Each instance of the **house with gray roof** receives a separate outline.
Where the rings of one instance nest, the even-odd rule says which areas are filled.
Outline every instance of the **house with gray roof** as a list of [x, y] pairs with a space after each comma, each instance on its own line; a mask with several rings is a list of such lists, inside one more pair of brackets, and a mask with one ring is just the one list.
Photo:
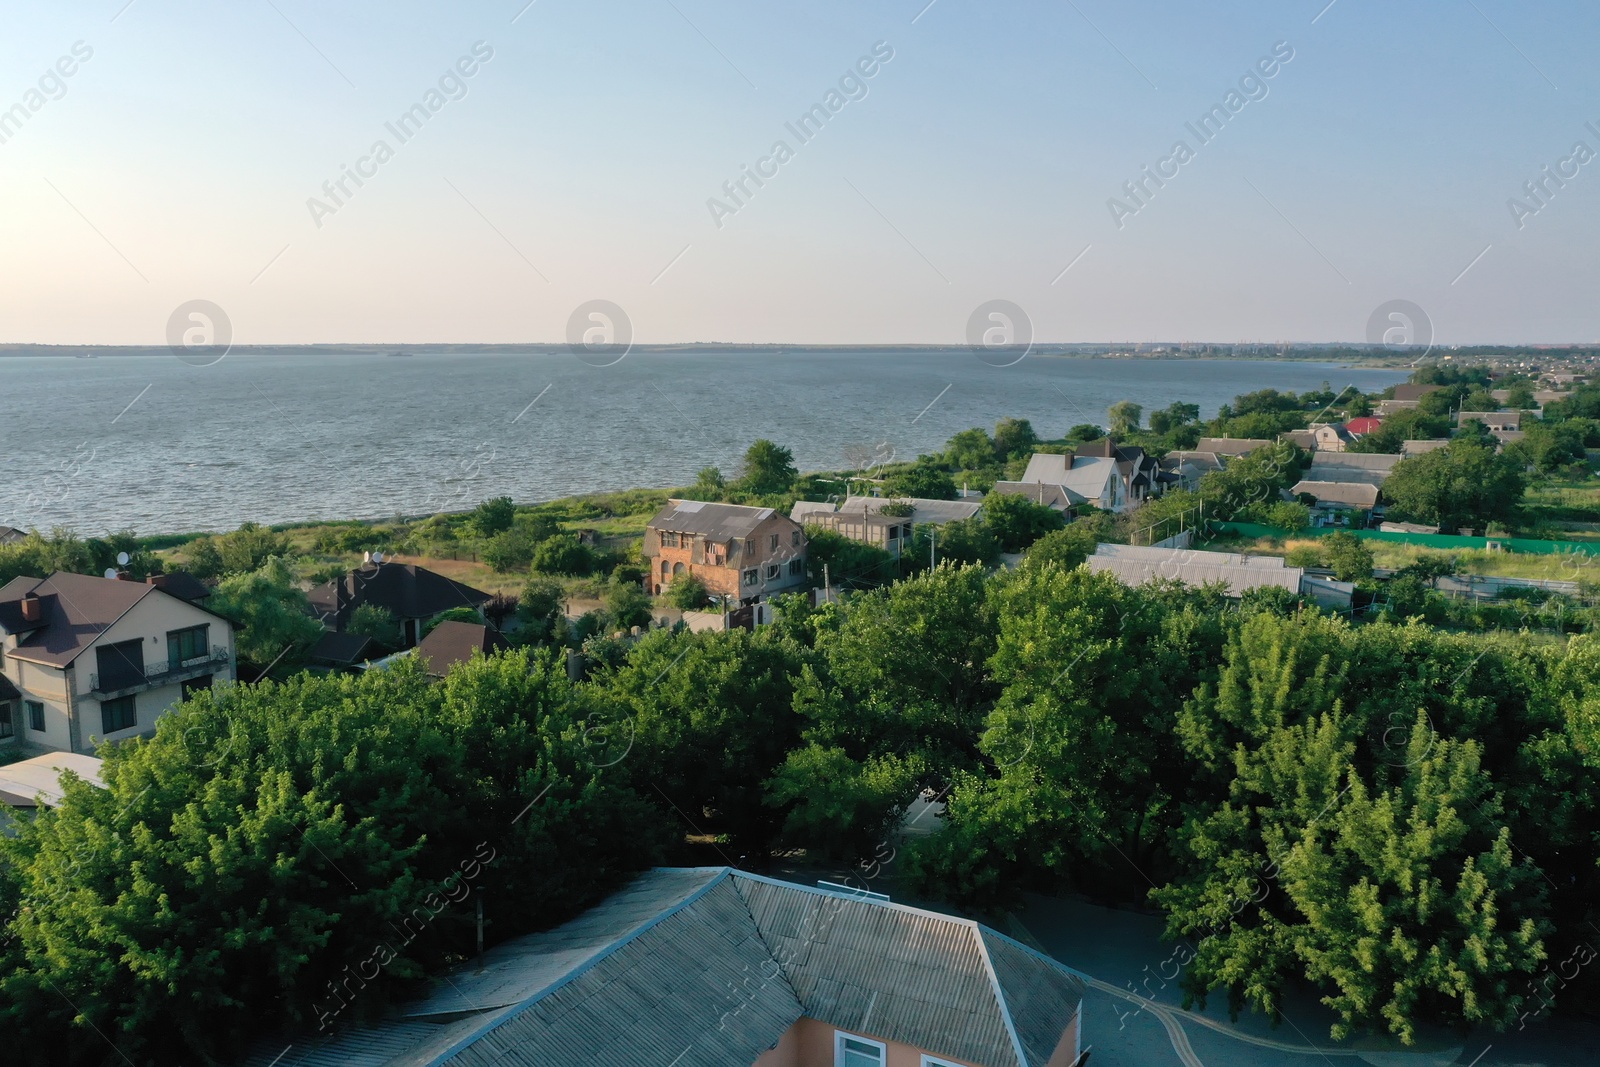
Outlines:
[[1200, 437], [1196, 445], [1196, 451], [1209, 452], [1225, 456], [1234, 457], [1245, 455], [1257, 449], [1271, 445], [1272, 441], [1264, 439], [1245, 439]]
[[853, 496], [839, 503], [799, 501], [792, 506], [789, 518], [803, 526], [812, 525], [835, 531], [848, 538], [883, 549], [897, 558], [908, 548], [916, 525], [938, 525], [973, 518], [982, 512], [981, 499], [946, 500], [904, 497], [888, 498]]
[[[1069, 1067], [1082, 1061], [1081, 1011], [1086, 979], [1061, 963], [976, 922], [892, 903], [879, 894], [793, 884], [728, 868], [657, 868], [560, 928], [508, 941], [439, 980], [430, 992], [375, 1024], [333, 1025], [321, 1039], [265, 1041], [244, 1067], [483, 1067], [516, 1064], [532, 1067], [615, 1067], [643, 1065], [690, 1067]], [[345, 999], [358, 995], [358, 978], [317, 1010], [337, 1020]]]
[[1034, 453], [1020, 481], [1026, 485], [1059, 486], [1070, 491], [1096, 507], [1110, 511], [1124, 511], [1131, 505], [1127, 487], [1114, 458]]
[[1123, 585], [1138, 586], [1158, 579], [1171, 579], [1193, 587], [1216, 583], [1226, 585], [1229, 596], [1240, 597], [1251, 589], [1273, 586], [1300, 594], [1304, 568], [1288, 567], [1282, 557], [1248, 555], [1201, 550], [1100, 543], [1086, 562], [1091, 571], [1112, 573]]

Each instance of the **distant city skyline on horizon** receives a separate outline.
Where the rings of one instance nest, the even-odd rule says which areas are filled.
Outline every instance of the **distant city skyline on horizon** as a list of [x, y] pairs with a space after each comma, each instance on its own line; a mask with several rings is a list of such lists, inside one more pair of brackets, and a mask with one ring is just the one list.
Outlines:
[[196, 300], [219, 307], [234, 345], [557, 344], [603, 320], [578, 313], [595, 300], [622, 309], [637, 344], [963, 345], [981, 307], [1002, 300], [1022, 309], [1039, 344], [1364, 344], [1376, 309], [1405, 300], [1426, 312], [1435, 346], [1600, 344], [1592, 281], [1600, 221], [1590, 164], [1600, 152], [1600, 78], [1586, 54], [1600, 11], [1568, 0], [1526, 10], [1495, 0], [1436, 10], [1229, 0], [1201, 11], [1168, 2], [992, 8], [919, 0], [868, 10], [831, 0], [802, 9], [749, 11], [719, 0], [627, 0], [609, 11], [515, 1], [442, 11], [415, 1], [327, 10], [296, 0], [241, 9], [114, 2], [97, 9], [19, 11], [0, 50], [15, 80], [0, 88], [0, 183], [14, 209], [0, 223], [0, 278], [12, 302], [1, 344], [159, 345], [211, 321], [175, 314]]

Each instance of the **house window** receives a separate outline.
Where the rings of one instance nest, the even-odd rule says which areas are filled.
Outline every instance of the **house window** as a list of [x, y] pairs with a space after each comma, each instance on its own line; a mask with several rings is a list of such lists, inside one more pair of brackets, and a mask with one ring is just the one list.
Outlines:
[[0, 739], [9, 739], [14, 737], [14, 729], [12, 705], [8, 702], [0, 705]]
[[836, 1042], [835, 1067], [887, 1067], [886, 1044], [874, 1040], [836, 1031]]
[[667, 576], [670, 572], [670, 565], [667, 560], [663, 559], [660, 566], [662, 576]]
[[755, 538], [749, 538], [744, 543], [744, 554], [751, 557], [757, 553], [757, 544]]
[[779, 535], [775, 533], [770, 535], [770, 540], [769, 551], [776, 551], [779, 546]]
[[169, 668], [176, 669], [187, 660], [204, 657], [209, 654], [208, 625], [201, 625], [167, 633], [168, 660]]
[[670, 532], [664, 532], [660, 534], [662, 547], [680, 547], [679, 534]]
[[744, 584], [749, 585], [757, 584], [759, 577], [759, 572], [756, 568], [744, 570], [743, 579]]
[[766, 576], [767, 580], [772, 580], [777, 579], [780, 575], [780, 568], [778, 564], [769, 564], [766, 569]]
[[791, 532], [792, 545], [797, 546], [801, 545], [801, 531], [797, 529]]
[[101, 647], [96, 650], [98, 671], [97, 689], [110, 690], [143, 684], [145, 680], [145, 670], [142, 640], [135, 639]]
[[45, 731], [44, 707], [43, 703], [35, 701], [24, 701], [30, 730], [41, 733]]
[[181, 684], [181, 699], [188, 700], [196, 693], [211, 689], [215, 676], [208, 674], [194, 678], [185, 680]]
[[803, 561], [796, 559], [791, 559], [788, 564], [788, 574], [791, 576], [800, 576], [803, 572]]
[[101, 702], [102, 720], [102, 733], [106, 735], [133, 727], [138, 723], [134, 696], [120, 698]]

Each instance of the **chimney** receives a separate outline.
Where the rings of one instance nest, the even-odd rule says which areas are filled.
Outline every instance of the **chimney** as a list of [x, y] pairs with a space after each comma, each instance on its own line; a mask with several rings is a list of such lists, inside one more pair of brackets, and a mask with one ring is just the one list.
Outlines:
[[159, 589], [165, 589], [168, 583], [168, 576], [165, 574], [152, 574], [146, 578], [146, 583]]
[[32, 622], [40, 621], [42, 617], [42, 604], [40, 598], [35, 594], [30, 592], [21, 598], [21, 609], [22, 617], [25, 621]]

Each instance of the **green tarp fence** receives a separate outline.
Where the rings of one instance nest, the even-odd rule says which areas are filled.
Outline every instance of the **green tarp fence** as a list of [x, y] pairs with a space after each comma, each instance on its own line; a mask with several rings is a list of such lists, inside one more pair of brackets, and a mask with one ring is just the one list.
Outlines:
[[[1442, 550], [1486, 550], [1492, 542], [1504, 550], [1534, 554], [1562, 554], [1581, 553], [1600, 556], [1600, 542], [1576, 542], [1498, 537], [1494, 538], [1365, 530], [1348, 531], [1362, 539], [1402, 543]], [[1317, 537], [1341, 531], [1336, 527], [1310, 528], [1300, 531], [1291, 531], [1248, 522], [1219, 522], [1212, 524], [1215, 531], [1231, 531], [1248, 538], [1286, 538]]]

